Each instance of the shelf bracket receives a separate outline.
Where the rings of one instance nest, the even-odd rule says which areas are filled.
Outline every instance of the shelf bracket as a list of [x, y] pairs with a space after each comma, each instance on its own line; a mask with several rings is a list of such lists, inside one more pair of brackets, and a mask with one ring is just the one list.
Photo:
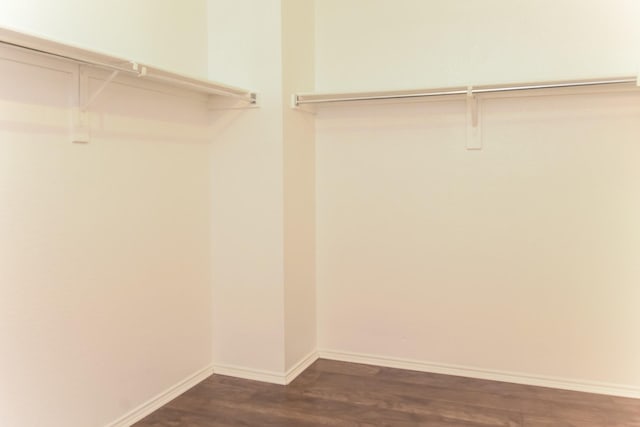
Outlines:
[[90, 119], [85, 105], [87, 105], [88, 83], [88, 76], [86, 70], [80, 64], [77, 69], [77, 81], [76, 90], [74, 94], [71, 122], [71, 141], [76, 144], [85, 144], [90, 142], [90, 128], [89, 123]]
[[467, 90], [467, 142], [466, 146], [467, 150], [482, 150], [482, 137], [479, 117], [480, 113], [479, 108], [479, 103], [477, 98], [473, 93], [473, 89], [470, 85]]
[[103, 83], [93, 94], [82, 106], [82, 110], [86, 112], [91, 105], [102, 93], [106, 88], [118, 75], [120, 71], [115, 69], [107, 78]]
[[134, 61], [130, 61], [131, 66], [132, 70], [136, 73], [138, 77], [145, 77], [147, 74], [147, 67], [139, 64], [138, 63]]
[[89, 80], [86, 69], [79, 65], [77, 73], [77, 91], [74, 96], [75, 100], [72, 115], [72, 121], [71, 138], [73, 143], [84, 144], [89, 143], [90, 139], [90, 123], [89, 108], [98, 98], [112, 81], [117, 77], [120, 72], [119, 70], [115, 70], [107, 77], [99, 88], [89, 97]]
[[213, 94], [208, 96], [207, 108], [209, 111], [232, 110], [242, 110], [258, 108], [260, 107], [259, 98], [256, 93], [251, 93], [248, 98], [230, 97], [222, 95], [217, 95]]
[[290, 108], [297, 111], [313, 115], [315, 115], [318, 113], [313, 109], [308, 109], [298, 103], [299, 99], [298, 95], [295, 93], [291, 95], [290, 104]]

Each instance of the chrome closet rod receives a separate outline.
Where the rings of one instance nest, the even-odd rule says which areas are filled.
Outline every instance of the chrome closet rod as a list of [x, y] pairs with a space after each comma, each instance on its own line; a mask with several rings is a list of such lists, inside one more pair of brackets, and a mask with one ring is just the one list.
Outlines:
[[594, 86], [618, 84], [637, 83], [637, 77], [626, 77], [624, 78], [620, 78], [605, 80], [583, 81], [571, 81], [548, 84], [536, 84], [516, 86], [510, 86], [498, 88], [484, 88], [472, 89], [472, 93], [492, 93], [514, 91], [561, 88], [583, 87], [588, 86]]
[[94, 61], [89, 61], [71, 57], [64, 55], [50, 52], [18, 44], [5, 41], [0, 41], [1, 44], [20, 49], [36, 53], [45, 56], [65, 60], [79, 64], [99, 67], [113, 71], [118, 71], [138, 75], [139, 73], [131, 68], [126, 68], [111, 64]]
[[[514, 86], [494, 87], [481, 87], [466, 89], [438, 90], [431, 92], [423, 92], [400, 94], [378, 95], [348, 96], [340, 98], [336, 97], [332, 98], [302, 99], [305, 95], [298, 95], [296, 98], [296, 105], [347, 102], [359, 101], [380, 100], [408, 99], [443, 96], [496, 93], [501, 93], [513, 91], [518, 91], [565, 88], [609, 85], [620, 84], [637, 83], [637, 77], [625, 77], [605, 80], [576, 81], [572, 81], [544, 84], [522, 84]], [[319, 96], [315, 94], [310, 94], [306, 96]]]
[[[97, 67], [112, 71], [117, 71], [131, 74], [140, 77], [145, 76], [133, 68], [128, 68], [112, 64], [91, 60], [85, 60], [47, 51], [6, 41], [0, 40], [0, 44], [50, 57], [57, 59], [61, 59], [78, 64]], [[149, 77], [155, 80], [161, 80], [165, 82], [183, 87], [189, 87], [195, 89], [201, 89], [211, 94], [234, 98], [248, 102], [255, 105], [256, 97], [254, 93], [247, 94], [248, 96], [231, 92], [228, 92], [221, 89], [212, 89], [201, 86], [196, 83], [179, 81], [174, 78], [154, 74], [152, 69]]]

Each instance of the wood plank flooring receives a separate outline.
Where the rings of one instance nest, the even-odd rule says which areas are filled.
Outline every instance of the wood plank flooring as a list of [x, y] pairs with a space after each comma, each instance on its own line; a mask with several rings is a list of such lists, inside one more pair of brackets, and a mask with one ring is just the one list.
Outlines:
[[214, 375], [135, 425], [141, 427], [277, 426], [357, 426], [512, 427], [640, 427], [640, 399], [630, 399], [490, 381], [325, 360], [318, 360], [292, 383], [286, 387], [258, 382]]

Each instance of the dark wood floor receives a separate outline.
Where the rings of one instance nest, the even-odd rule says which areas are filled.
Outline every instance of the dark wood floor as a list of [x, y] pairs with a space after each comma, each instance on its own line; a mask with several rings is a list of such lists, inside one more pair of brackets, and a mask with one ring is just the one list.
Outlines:
[[442, 375], [324, 360], [319, 360], [287, 387], [214, 375], [134, 426], [141, 427], [180, 426], [184, 427], [229, 426], [426, 426], [441, 427], [463, 426], [470, 427], [511, 426], [542, 427], [640, 427], [640, 400], [622, 398]]

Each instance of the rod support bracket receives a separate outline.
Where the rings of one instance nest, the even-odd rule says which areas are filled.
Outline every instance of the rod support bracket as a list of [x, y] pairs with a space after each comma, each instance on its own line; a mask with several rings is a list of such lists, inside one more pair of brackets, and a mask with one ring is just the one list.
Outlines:
[[145, 77], [147, 74], [147, 67], [138, 63], [134, 61], [130, 61], [131, 67], [134, 72], [136, 72], [138, 77]]
[[292, 95], [290, 99], [290, 108], [299, 112], [315, 115], [317, 114], [315, 108], [312, 106], [307, 105], [305, 109], [305, 105], [301, 105], [299, 101], [299, 95], [295, 93]]
[[88, 112], [80, 108], [72, 108], [71, 137], [71, 142], [75, 144], [86, 144], [90, 142], [90, 118]]
[[468, 85], [467, 92], [467, 104], [470, 109], [471, 116], [472, 120], [472, 126], [477, 128], [478, 124], [478, 102], [477, 98], [473, 95], [473, 87]]
[[209, 94], [207, 101], [207, 109], [210, 111], [243, 110], [253, 109], [261, 107], [259, 102], [261, 98], [257, 93], [253, 92], [245, 98], [239, 98], [229, 97], [213, 94]]
[[467, 87], [467, 96], [466, 100], [467, 106], [467, 139], [466, 146], [467, 150], [482, 150], [482, 139], [480, 121], [479, 122], [480, 108], [479, 103], [477, 98], [474, 94], [472, 85]]
[[[114, 70], [103, 82], [101, 86], [96, 90], [88, 100], [84, 101], [81, 107], [81, 111], [86, 111], [91, 105], [102, 93], [111, 82], [117, 77], [120, 72], [119, 70]], [[87, 86], [84, 90], [88, 90]], [[80, 97], [85, 99], [86, 97]]]
[[85, 144], [90, 142], [90, 118], [87, 110], [88, 104], [88, 100], [89, 80], [86, 69], [79, 64], [74, 74], [77, 78], [77, 84], [74, 93], [73, 109], [71, 109], [70, 126], [70, 138], [72, 143], [77, 144]]

